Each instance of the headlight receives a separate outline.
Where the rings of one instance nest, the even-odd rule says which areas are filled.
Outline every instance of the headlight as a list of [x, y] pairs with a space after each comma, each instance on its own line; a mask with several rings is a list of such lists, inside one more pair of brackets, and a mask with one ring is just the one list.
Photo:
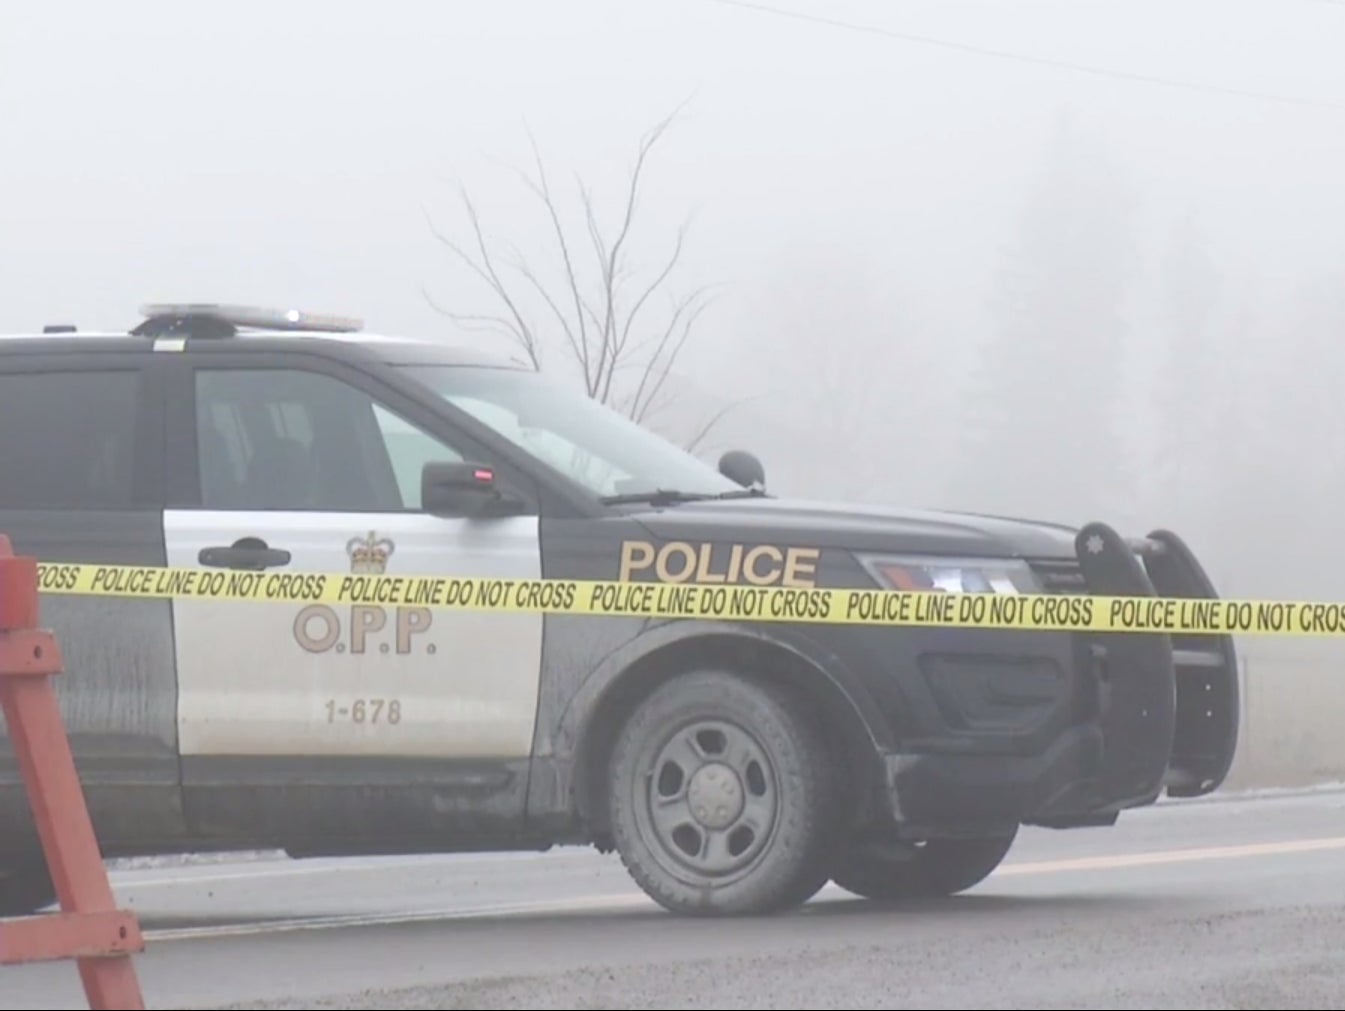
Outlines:
[[875, 555], [859, 555], [858, 559], [868, 573], [885, 589], [918, 592], [938, 591], [954, 593], [1034, 594], [1044, 592], [1027, 563], [1011, 559], [969, 559]]

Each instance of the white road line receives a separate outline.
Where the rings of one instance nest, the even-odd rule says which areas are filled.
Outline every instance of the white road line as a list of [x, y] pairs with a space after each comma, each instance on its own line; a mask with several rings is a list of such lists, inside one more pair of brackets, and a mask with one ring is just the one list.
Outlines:
[[[286, 932], [380, 926], [493, 917], [523, 917], [551, 913], [571, 913], [659, 907], [641, 893], [616, 893], [558, 900], [492, 904], [475, 907], [397, 913], [330, 915], [242, 922], [236, 924], [145, 930], [147, 943], [252, 936]], [[1003, 864], [991, 878], [1066, 873], [1077, 871], [1101, 871], [1205, 861], [1287, 855], [1345, 849], [1345, 837], [1327, 837], [1252, 844], [1192, 848], [1043, 861]], [[830, 885], [826, 892], [839, 892]]]
[[476, 907], [401, 913], [315, 916], [281, 920], [254, 921], [211, 926], [144, 930], [143, 935], [147, 942], [226, 938], [298, 931], [377, 926], [494, 917], [512, 917], [597, 910], [610, 911], [626, 908], [656, 908], [650, 899], [641, 894], [614, 894], [572, 898], [564, 900], [493, 904]]
[[996, 871], [995, 876], [1025, 875], [1059, 873], [1080, 870], [1107, 870], [1202, 861], [1281, 855], [1345, 849], [1345, 837], [1325, 837], [1319, 838], [1250, 844], [1146, 852], [1034, 862], [1006, 863]]
[[[162, 867], [118, 868], [111, 875], [114, 886], [136, 889], [178, 887], [187, 882], [207, 884], [332, 873], [371, 872], [389, 869], [409, 869], [422, 866], [464, 867], [495, 864], [508, 860], [537, 861], [544, 857], [552, 867], [559, 861], [591, 862], [600, 855], [588, 848], [565, 847], [547, 852], [530, 851], [475, 854], [420, 854], [405, 856], [379, 856], [368, 858], [323, 858], [292, 860], [284, 855], [225, 865], [235, 869], [216, 870], [218, 863], [184, 863], [170, 871]], [[1332, 783], [1315, 786], [1231, 792], [1193, 800], [1164, 800], [1153, 807], [1127, 812], [1128, 817], [1167, 817], [1174, 808], [1199, 809], [1215, 799], [1225, 804], [1238, 802], [1273, 805], [1277, 802], [1318, 799], [1321, 795], [1345, 794], [1345, 785]], [[1007, 864], [999, 873], [1040, 873], [1030, 870], [1010, 871]]]
[[[200, 865], [183, 865], [180, 871], [169, 876], [155, 877], [138, 877], [142, 874], [163, 873], [162, 869], [146, 870], [135, 869], [114, 871], [109, 875], [115, 887], [140, 888], [178, 887], [190, 883], [212, 884], [221, 882], [293, 877], [336, 873], [371, 872], [438, 867], [449, 869], [498, 864], [510, 859], [523, 860], [545, 857], [550, 868], [566, 860], [591, 863], [603, 856], [592, 851], [580, 853], [501, 853], [485, 855], [436, 854], [407, 857], [333, 858], [338, 861], [281, 858], [266, 861], [264, 866], [253, 866], [227, 871], [210, 871]], [[195, 873], [199, 869], [205, 873]]]

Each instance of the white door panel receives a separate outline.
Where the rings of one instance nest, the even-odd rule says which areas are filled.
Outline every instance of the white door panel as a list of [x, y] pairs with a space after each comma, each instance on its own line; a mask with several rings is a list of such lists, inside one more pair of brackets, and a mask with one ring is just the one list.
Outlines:
[[[181, 600], [174, 603], [180, 699], [179, 728], [182, 755], [337, 755], [522, 759], [531, 753], [541, 659], [543, 617], [537, 614], [455, 612], [404, 607], [334, 607], [319, 605]], [[540, 576], [538, 518], [443, 519], [416, 513], [353, 513], [188, 510], [165, 514], [169, 565], [198, 567], [202, 548], [225, 547], [247, 536], [292, 553], [290, 565], [267, 572], [367, 572], [531, 578]]]

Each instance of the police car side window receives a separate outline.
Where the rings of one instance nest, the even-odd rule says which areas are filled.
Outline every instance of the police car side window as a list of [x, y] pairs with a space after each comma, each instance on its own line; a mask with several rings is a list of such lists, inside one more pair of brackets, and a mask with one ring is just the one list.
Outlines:
[[96, 371], [62, 371], [0, 374], [0, 475], [0, 509], [128, 510], [134, 507], [134, 457], [137, 413], [141, 397], [139, 372], [100, 369]]
[[421, 476], [424, 465], [431, 462], [462, 462], [465, 455], [375, 402], [374, 413], [392, 464], [404, 509], [413, 510], [421, 509]]
[[363, 391], [330, 376], [302, 370], [250, 370], [211, 368], [197, 371], [197, 409], [200, 488], [203, 507], [212, 509], [394, 512], [419, 510], [420, 465], [431, 459], [461, 459], [461, 455], [393, 414]]

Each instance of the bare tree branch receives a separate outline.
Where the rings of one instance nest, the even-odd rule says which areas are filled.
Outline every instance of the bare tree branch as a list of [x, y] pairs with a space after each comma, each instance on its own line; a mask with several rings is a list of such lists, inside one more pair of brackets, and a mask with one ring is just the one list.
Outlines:
[[694, 451], [704, 440], [718, 423], [733, 409], [742, 406], [742, 401], [728, 403], [712, 416], [692, 438], [683, 447], [689, 451]]
[[[647, 280], [639, 281], [630, 259], [651, 156], [685, 105], [685, 101], [646, 132], [640, 140], [620, 199], [618, 224], [610, 241], [606, 236], [593, 190], [582, 178], [577, 178], [578, 213], [595, 261], [590, 286], [583, 280], [545, 162], [531, 129], [528, 133], [533, 162], [532, 171], [511, 169], [538, 201], [556, 250], [559, 285], [549, 284], [542, 271], [517, 248], [504, 257], [521, 286], [516, 293], [496, 266], [498, 257], [490, 251], [476, 206], [464, 190], [462, 194], [472, 241], [471, 252], [431, 224], [433, 235], [466, 265], [503, 307], [499, 312], [470, 312], [445, 309], [426, 292], [426, 298], [437, 311], [464, 328], [489, 331], [517, 343], [540, 370], [543, 345], [556, 339], [580, 372], [588, 396], [621, 409], [635, 422], [644, 422], [667, 383], [700, 318], [713, 301], [703, 287], [669, 301], [668, 316], [661, 324], [649, 319], [653, 297], [669, 283], [684, 256], [691, 216], [679, 227], [671, 248]], [[536, 298], [538, 311], [550, 322], [539, 329], [530, 322], [523, 296]], [[706, 423], [691, 440], [697, 446], [728, 411], [727, 407]]]
[[[587, 378], [590, 373], [590, 354], [587, 330], [582, 309], [583, 297], [575, 272], [567, 238], [556, 205], [552, 197], [544, 162], [534, 136], [529, 130], [529, 139], [538, 173], [537, 181], [528, 183], [542, 201], [548, 213], [564, 262], [570, 293], [575, 303], [579, 337], [577, 341], [572, 341]], [[589, 392], [591, 396], [593, 387], [590, 382]]]
[[437, 229], [431, 220], [430, 226], [436, 238], [457, 254], [479, 276], [491, 287], [508, 308], [513, 319], [513, 328], [519, 342], [536, 368], [540, 368], [539, 350], [536, 338], [513, 298], [495, 270], [488, 251], [475, 207], [465, 189], [462, 189], [462, 195], [482, 259], [479, 263], [457, 244]]
[[[642, 376], [632, 415], [633, 420], [643, 421], [650, 405], [661, 390], [671, 370], [689, 337], [695, 322], [709, 305], [704, 303], [692, 310], [681, 328], [682, 335], [669, 353], [666, 349], [678, 323], [695, 300], [694, 295], [680, 302], [658, 348]], [[646, 394], [642, 403], [639, 398], [640, 393]]]

